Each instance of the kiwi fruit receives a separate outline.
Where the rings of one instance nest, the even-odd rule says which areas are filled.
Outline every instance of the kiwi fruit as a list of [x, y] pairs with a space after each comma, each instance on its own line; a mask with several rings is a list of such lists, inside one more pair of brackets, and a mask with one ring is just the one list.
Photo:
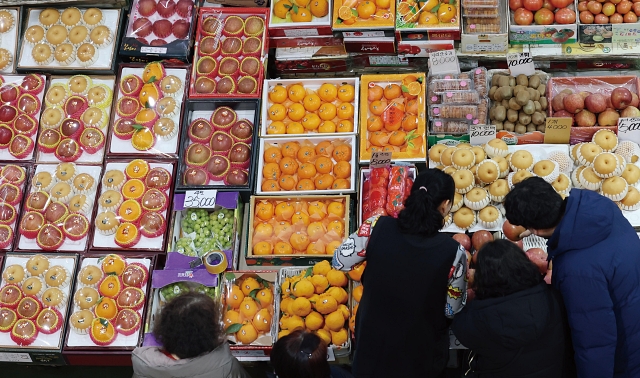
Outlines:
[[517, 85], [521, 85], [525, 87], [526, 87], [529, 85], [529, 81], [526, 75], [522, 74], [521, 74], [516, 77], [516, 81]]
[[545, 115], [541, 112], [537, 111], [533, 113], [531, 117], [531, 122], [536, 126], [544, 124], [546, 119]]
[[515, 98], [517, 99], [515, 100], [518, 105], [522, 106], [526, 105], [529, 101], [531, 97], [528, 91], [524, 90], [525, 91], [520, 91]]
[[520, 124], [527, 125], [530, 123], [531, 123], [531, 116], [524, 113], [523, 112], [519, 112], [518, 121]]
[[506, 117], [507, 111], [502, 105], [500, 105], [496, 107], [494, 111], [494, 119], [497, 121], [504, 121]]
[[514, 98], [512, 97], [509, 101], [509, 108], [515, 110], [519, 110], [521, 109], [521, 105], [519, 104], [518, 103], [516, 99], [518, 97]]
[[528, 86], [532, 88], [537, 89], [541, 83], [541, 80], [539, 76], [537, 75], [532, 75], [528, 80]]
[[532, 115], [535, 111], [535, 106], [533, 103], [533, 101], [529, 100], [526, 105], [523, 106], [522, 110], [525, 114], [530, 115]]
[[516, 122], [518, 119], [518, 111], [512, 109], [508, 109], [507, 111], [506, 118], [511, 122]]
[[515, 130], [515, 125], [513, 122], [509, 121], [505, 121], [503, 124], [503, 128], [505, 131], [512, 132]]
[[498, 87], [505, 87], [510, 85], [510, 77], [508, 76], [499, 76], [497, 81], [498, 85]]
[[527, 130], [525, 125], [523, 125], [519, 123], [518, 122], [515, 126], [515, 132], [518, 134], [525, 134]]

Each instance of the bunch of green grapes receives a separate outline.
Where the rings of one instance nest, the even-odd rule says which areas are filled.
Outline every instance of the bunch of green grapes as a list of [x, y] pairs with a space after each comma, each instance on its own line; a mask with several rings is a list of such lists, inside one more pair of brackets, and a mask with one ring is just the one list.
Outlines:
[[181, 282], [171, 284], [167, 285], [160, 289], [161, 292], [166, 301], [169, 301], [174, 298], [185, 293], [189, 292], [189, 288], [185, 283]]
[[208, 287], [201, 284], [199, 284], [193, 291], [197, 292], [198, 293], [204, 294], [208, 296], [213, 299], [216, 299], [216, 288], [214, 287]]
[[191, 238], [187, 237], [183, 237], [183, 238], [178, 239], [175, 246], [175, 250], [180, 253], [189, 256], [193, 256], [193, 257], [197, 256], [197, 252], [195, 251], [193, 241]]
[[[226, 250], [231, 249], [234, 239], [233, 225], [234, 221], [234, 211], [226, 209], [220, 209], [210, 212], [205, 209], [188, 209], [186, 214], [182, 219], [182, 228], [183, 234], [191, 239], [196, 251], [189, 251], [195, 255], [201, 256], [210, 251], [215, 250]], [[188, 248], [184, 247], [185, 253]], [[184, 253], [190, 255], [192, 254]]]

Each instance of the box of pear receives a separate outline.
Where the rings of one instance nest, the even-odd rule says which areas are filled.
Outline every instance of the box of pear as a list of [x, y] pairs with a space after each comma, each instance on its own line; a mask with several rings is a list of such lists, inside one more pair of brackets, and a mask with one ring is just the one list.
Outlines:
[[571, 132], [571, 144], [591, 141], [593, 134], [604, 127], [617, 133], [618, 118], [640, 117], [640, 101], [638, 94], [640, 87], [640, 79], [635, 76], [608, 76], [604, 77], [556, 77], [550, 79], [547, 88], [547, 98], [549, 99], [548, 116], [559, 117], [573, 117], [573, 126]]

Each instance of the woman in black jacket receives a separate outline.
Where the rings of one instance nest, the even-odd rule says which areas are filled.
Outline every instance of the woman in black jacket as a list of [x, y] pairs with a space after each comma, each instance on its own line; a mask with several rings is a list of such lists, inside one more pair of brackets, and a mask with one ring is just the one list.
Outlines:
[[558, 293], [544, 283], [538, 269], [514, 243], [506, 240], [498, 240], [486, 244], [478, 253], [473, 286], [476, 296], [454, 319], [452, 329], [459, 341], [471, 351], [467, 376], [482, 378], [558, 378], [575, 376], [575, 372], [568, 326], [562, 301]]

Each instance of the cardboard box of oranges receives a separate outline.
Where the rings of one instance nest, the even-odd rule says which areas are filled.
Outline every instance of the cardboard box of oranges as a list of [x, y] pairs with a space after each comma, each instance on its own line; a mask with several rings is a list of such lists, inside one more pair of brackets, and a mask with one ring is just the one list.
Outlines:
[[331, 264], [326, 260], [309, 267], [292, 267], [282, 268], [279, 273], [277, 285], [279, 294], [276, 299], [277, 329], [277, 339], [299, 329], [305, 329], [316, 334], [326, 342], [333, 351], [336, 357], [349, 355], [351, 344], [351, 333], [349, 329], [349, 320], [351, 316], [351, 283], [346, 273], [331, 268]]
[[373, 29], [377, 30], [394, 29], [396, 9], [396, 0], [333, 0], [333, 15], [332, 20], [333, 29], [342, 31], [357, 30], [366, 30]]
[[305, 196], [291, 197], [255, 196], [251, 197], [249, 216], [247, 252], [247, 261], [260, 260], [259, 265], [268, 265], [282, 263], [282, 265], [297, 265], [313, 263], [322, 260], [331, 259], [335, 248], [341, 244], [345, 236], [349, 234], [350, 228], [350, 197], [346, 195], [336, 195], [332, 196]]
[[357, 163], [356, 156], [356, 135], [347, 135], [343, 137], [316, 136], [304, 138], [260, 138], [259, 158], [256, 188], [256, 194], [263, 195], [295, 195], [332, 194], [351, 193], [355, 191]]
[[[430, 39], [438, 40], [439, 39], [460, 39], [461, 29], [461, 21], [460, 0], [450, 0], [446, 3], [436, 0], [432, 0], [418, 3], [413, 0], [400, 0], [397, 5], [396, 16], [396, 30], [413, 32], [420, 31], [427, 31]], [[440, 37], [445, 33], [445, 38]]]
[[371, 153], [377, 151], [392, 151], [392, 160], [413, 161], [425, 161], [426, 155], [426, 116], [425, 112], [426, 96], [426, 82], [424, 73], [413, 73], [409, 74], [381, 75], [362, 75], [361, 80], [360, 109], [360, 163], [367, 162], [371, 159]]
[[269, 32], [272, 37], [296, 37], [326, 35], [332, 35], [331, 22], [331, 14], [332, 0], [272, 0], [271, 3], [269, 22]]
[[262, 121], [260, 135], [272, 137], [280, 136], [335, 135], [343, 135], [356, 134], [358, 130], [359, 92], [359, 78], [341, 78], [337, 79], [273, 80], [265, 80], [263, 94]]

